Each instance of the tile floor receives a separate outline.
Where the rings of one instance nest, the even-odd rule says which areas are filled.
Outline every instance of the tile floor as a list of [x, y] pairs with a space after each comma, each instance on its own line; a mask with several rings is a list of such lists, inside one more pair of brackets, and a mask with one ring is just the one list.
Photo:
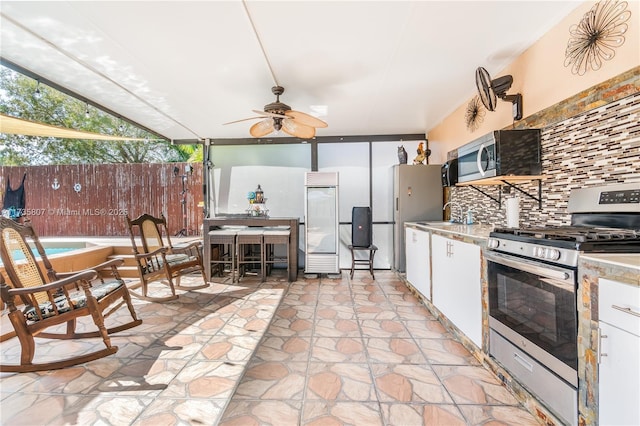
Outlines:
[[[251, 277], [236, 285], [219, 279], [207, 289], [181, 293], [178, 300], [161, 304], [133, 299], [143, 325], [112, 336], [112, 342], [120, 347], [115, 355], [67, 369], [37, 373], [0, 374], [0, 424], [5, 425], [217, 425], [402, 425], [538, 425], [537, 421], [524, 409], [493, 375], [484, 368], [440, 325], [411, 293], [393, 271], [377, 271], [375, 282], [366, 271], [357, 271], [352, 281], [344, 271], [341, 278], [302, 279], [289, 285], [282, 277], [271, 278], [264, 284]], [[43, 342], [35, 354], [43, 359], [71, 350], [82, 350], [102, 343], [94, 339], [83, 342]], [[1, 344], [2, 362], [14, 360], [20, 354], [12, 340]], [[107, 321], [122, 322], [127, 313], [123, 307]], [[3, 312], [2, 333], [7, 330]]]

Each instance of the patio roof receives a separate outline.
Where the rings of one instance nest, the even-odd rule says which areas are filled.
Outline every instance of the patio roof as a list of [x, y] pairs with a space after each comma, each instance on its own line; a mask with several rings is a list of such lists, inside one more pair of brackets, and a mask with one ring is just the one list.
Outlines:
[[317, 131], [317, 136], [375, 135], [425, 133], [476, 93], [474, 71], [480, 65], [495, 75], [581, 3], [573, 1], [330, 1], [189, 1], [132, 2], [88, 1], [25, 2], [3, 0], [0, 24], [3, 60], [17, 65], [33, 76], [41, 78], [172, 140], [249, 137], [250, 121], [227, 125], [223, 123], [254, 116], [252, 112], [275, 100], [270, 87], [279, 84], [286, 88], [280, 100], [296, 110], [318, 115], [330, 125]]

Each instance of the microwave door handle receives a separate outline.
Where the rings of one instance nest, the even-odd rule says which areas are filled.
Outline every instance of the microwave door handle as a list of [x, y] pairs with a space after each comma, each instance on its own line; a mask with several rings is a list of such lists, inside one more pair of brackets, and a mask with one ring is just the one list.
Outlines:
[[479, 172], [481, 176], [485, 177], [485, 170], [482, 164], [482, 154], [486, 149], [484, 144], [481, 144], [478, 150], [477, 155], [476, 162], [477, 160], [477, 167]]
[[507, 266], [537, 275], [562, 281], [570, 280], [571, 276], [568, 272], [555, 270], [531, 264], [522, 260], [522, 259], [515, 260], [496, 254], [494, 255], [487, 255], [488, 260]]

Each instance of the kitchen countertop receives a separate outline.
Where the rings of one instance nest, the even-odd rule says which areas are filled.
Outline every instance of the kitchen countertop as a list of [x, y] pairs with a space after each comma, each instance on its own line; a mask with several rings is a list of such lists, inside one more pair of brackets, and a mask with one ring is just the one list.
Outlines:
[[435, 222], [423, 221], [416, 222], [405, 222], [405, 226], [427, 231], [438, 231], [436, 232], [443, 235], [450, 234], [456, 234], [464, 237], [468, 237], [479, 240], [487, 240], [490, 232], [494, 229], [494, 225], [475, 224], [469, 225], [454, 223], [433, 221]]
[[585, 274], [589, 271], [596, 276], [622, 282], [640, 287], [640, 253], [586, 253], [579, 256], [579, 267]]
[[631, 254], [621, 253], [589, 253], [587, 254], [582, 254], [581, 258], [586, 261], [593, 261], [601, 263], [608, 263], [614, 265], [637, 270], [640, 274], [640, 253]]

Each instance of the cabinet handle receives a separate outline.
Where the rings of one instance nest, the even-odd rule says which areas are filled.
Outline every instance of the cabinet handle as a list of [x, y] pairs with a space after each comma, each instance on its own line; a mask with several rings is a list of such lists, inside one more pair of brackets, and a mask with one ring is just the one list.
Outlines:
[[637, 317], [640, 317], [640, 313], [635, 311], [628, 307], [627, 308], [615, 305], [612, 305], [612, 308], [623, 312]]
[[606, 357], [607, 355], [608, 354], [602, 352], [602, 339], [606, 338], [609, 336], [601, 334], [601, 330], [599, 327], [597, 330], [597, 363], [600, 364], [602, 363], [602, 357]]
[[447, 241], [446, 246], [446, 255], [447, 257], [451, 257], [452, 253], [452, 243]]

